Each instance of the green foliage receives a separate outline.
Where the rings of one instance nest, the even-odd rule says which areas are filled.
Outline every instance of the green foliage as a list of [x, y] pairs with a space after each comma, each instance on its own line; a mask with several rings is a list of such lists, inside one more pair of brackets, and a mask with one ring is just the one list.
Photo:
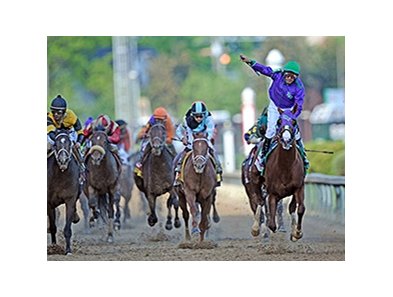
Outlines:
[[48, 95], [47, 106], [49, 106], [51, 101], [57, 94], [61, 94], [67, 99], [69, 107], [75, 111], [82, 120], [90, 116], [96, 116], [103, 112], [113, 117], [114, 113], [113, 77], [112, 62], [111, 37], [48, 37]]
[[[247, 66], [239, 61], [239, 53], [243, 53], [252, 58], [264, 63], [268, 52], [274, 48], [279, 49], [287, 60], [295, 60], [300, 63], [302, 70], [302, 77], [307, 88], [313, 88], [319, 91], [326, 87], [333, 87], [343, 83], [344, 73], [344, 63], [345, 37], [328, 37], [317, 43], [311, 44], [306, 37], [266, 37], [261, 43], [253, 41], [227, 42], [230, 38], [223, 39], [224, 50], [231, 58], [231, 62], [222, 68], [222, 72], [215, 72], [213, 65], [214, 60], [211, 56], [210, 48], [213, 37], [195, 36], [149, 36], [137, 38], [139, 48], [153, 48], [157, 54], [157, 58], [149, 62], [150, 84], [140, 92], [151, 100], [152, 108], [163, 105], [175, 115], [182, 116], [194, 99], [205, 99], [209, 109], [227, 109], [232, 115], [241, 111], [241, 92], [246, 87], [252, 87], [256, 92], [256, 104], [258, 113], [268, 104], [267, 93], [269, 80], [263, 76], [259, 77]], [[114, 116], [114, 98], [112, 48], [112, 38], [108, 36], [68, 36], [62, 37], [52, 36], [47, 38], [48, 50], [48, 90], [47, 107], [57, 94], [62, 94], [68, 101], [70, 106], [82, 119], [104, 113]]]
[[315, 172], [320, 173], [332, 175], [345, 175], [345, 143], [342, 141], [313, 141], [305, 143], [306, 149], [312, 150], [329, 151], [333, 151], [335, 154], [328, 154], [313, 152], [307, 152], [307, 156], [310, 162], [310, 166], [309, 173]]
[[187, 78], [181, 87], [180, 94], [179, 111], [183, 115], [195, 100], [202, 100], [206, 102], [209, 110], [226, 110], [233, 114], [240, 112], [240, 94], [244, 87], [244, 81], [241, 79], [234, 81], [227, 77], [226, 76], [211, 72], [206, 73], [206, 72], [195, 71], [191, 70]]

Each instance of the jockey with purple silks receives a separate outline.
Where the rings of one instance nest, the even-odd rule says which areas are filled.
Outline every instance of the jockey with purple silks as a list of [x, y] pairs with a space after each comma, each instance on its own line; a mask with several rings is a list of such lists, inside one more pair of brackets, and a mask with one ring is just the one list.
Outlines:
[[[279, 109], [285, 110], [290, 109], [296, 120], [300, 114], [303, 108], [303, 103], [305, 95], [305, 88], [300, 78], [300, 65], [294, 61], [290, 61], [285, 64], [283, 69], [273, 70], [271, 67], [263, 65], [243, 55], [240, 55], [240, 59], [251, 67], [258, 75], [262, 74], [271, 78], [272, 82], [269, 91], [270, 102], [268, 107], [267, 120], [267, 129], [265, 135], [262, 154], [265, 155], [267, 152], [271, 143], [271, 139], [275, 136], [276, 128], [276, 124], [279, 117]], [[307, 170], [309, 167], [309, 162], [306, 157], [304, 146], [301, 137], [299, 129], [298, 128], [295, 136], [296, 142], [301, 151], [305, 167]]]

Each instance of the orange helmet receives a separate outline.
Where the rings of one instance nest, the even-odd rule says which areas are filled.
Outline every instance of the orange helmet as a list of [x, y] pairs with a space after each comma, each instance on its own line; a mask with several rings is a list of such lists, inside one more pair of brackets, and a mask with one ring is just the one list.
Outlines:
[[159, 107], [155, 109], [153, 113], [154, 118], [164, 120], [168, 118], [168, 114], [165, 108], [161, 107]]

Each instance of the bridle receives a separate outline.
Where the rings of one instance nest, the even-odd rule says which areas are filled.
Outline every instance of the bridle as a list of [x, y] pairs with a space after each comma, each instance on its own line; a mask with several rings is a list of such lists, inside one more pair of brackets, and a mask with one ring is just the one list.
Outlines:
[[[61, 132], [55, 136], [55, 151], [54, 149], [55, 158], [60, 169], [63, 173], [68, 167], [68, 165], [72, 157], [72, 147], [73, 145], [67, 133]], [[57, 143], [59, 142], [62, 144], [66, 144], [66, 143], [68, 139], [69, 145], [69, 149], [68, 149], [63, 145], [62, 145], [59, 150], [58, 147]], [[62, 138], [59, 140], [60, 136]]]
[[205, 142], [208, 149], [209, 146], [208, 141], [206, 138], [195, 138], [193, 141], [192, 160], [193, 166], [196, 173], [203, 173], [203, 172], [208, 160], [209, 160], [208, 150], [207, 148], [205, 154], [195, 154], [195, 151], [194, 147], [196, 143], [201, 142]]
[[[103, 159], [106, 153], [105, 147], [103, 146], [108, 146], [108, 141], [107, 134], [103, 131], [95, 131], [91, 140], [92, 145], [88, 153], [87, 152], [85, 159], [87, 156], [91, 157], [93, 164], [97, 165], [101, 164], [100, 163]], [[100, 137], [104, 137], [104, 141], [103, 145], [99, 144], [94, 144]]]
[[277, 123], [277, 133], [276, 133], [278, 141], [281, 145], [284, 150], [289, 150], [292, 146], [295, 137], [295, 129], [296, 121], [292, 118], [289, 116], [285, 114], [281, 114], [279, 119]]
[[[166, 135], [166, 129], [164, 124], [160, 123], [155, 123], [150, 129], [148, 133], [149, 142], [152, 149], [153, 154], [157, 156], [160, 155], [165, 143]], [[162, 129], [163, 133], [161, 135], [152, 137], [152, 131], [156, 130], [154, 129]]]

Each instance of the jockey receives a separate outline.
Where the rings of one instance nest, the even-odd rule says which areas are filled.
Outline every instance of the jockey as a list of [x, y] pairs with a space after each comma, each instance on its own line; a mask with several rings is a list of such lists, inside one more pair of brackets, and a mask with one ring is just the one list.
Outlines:
[[47, 113], [47, 140], [49, 144], [53, 145], [55, 136], [55, 130], [61, 128], [73, 131], [71, 134], [71, 139], [75, 142], [75, 146], [78, 148], [83, 138], [82, 128], [81, 123], [76, 114], [72, 110], [67, 108], [67, 103], [65, 99], [61, 95], [57, 95], [57, 97], [52, 100], [50, 108], [51, 111]]
[[129, 165], [128, 158], [131, 146], [131, 139], [129, 130], [125, 121], [121, 119], [119, 119], [115, 121], [119, 126], [120, 130], [120, 140], [118, 144], [117, 144], [122, 163]]
[[[67, 102], [61, 95], [57, 95], [57, 97], [52, 100], [50, 108], [51, 111], [47, 113], [47, 136], [48, 152], [54, 143], [56, 129], [65, 129], [71, 131], [70, 137], [74, 144], [72, 149], [75, 157], [80, 169], [81, 173], [83, 173], [85, 168], [84, 167], [83, 159], [80, 150], [81, 143], [83, 139], [83, 135], [82, 126], [80, 121], [74, 111], [67, 108]], [[80, 174], [82, 178], [80, 182], [82, 182], [83, 174]]]
[[217, 177], [217, 186], [221, 186], [222, 176], [222, 169], [220, 161], [215, 151], [212, 141], [215, 134], [215, 126], [214, 121], [211, 114], [208, 110], [205, 103], [202, 101], [195, 101], [187, 112], [184, 118], [184, 123], [181, 125], [179, 125], [176, 131], [176, 135], [182, 142], [185, 147], [183, 151], [176, 157], [177, 163], [175, 170], [176, 174], [174, 186], [178, 186], [182, 162], [187, 152], [192, 150], [193, 137], [193, 133], [206, 132], [211, 155], [212, 155], [215, 160]]
[[[270, 103], [268, 107], [267, 128], [264, 140], [262, 155], [265, 155], [268, 151], [272, 139], [276, 131], [276, 124], [279, 117], [279, 108], [283, 110], [290, 109], [296, 118], [300, 115], [303, 107], [303, 103], [305, 95], [305, 89], [303, 83], [300, 78], [300, 65], [294, 61], [290, 61], [285, 64], [283, 69], [281, 69], [274, 71], [271, 67], [263, 65], [243, 55], [240, 55], [240, 59], [251, 67], [258, 75], [262, 74], [271, 78], [273, 81], [269, 89]], [[299, 130], [298, 128], [295, 136], [296, 142], [300, 149], [303, 157], [304, 165], [306, 169], [310, 166], [306, 156], [304, 147]]]
[[93, 131], [101, 129], [108, 135], [109, 144], [109, 150], [113, 153], [120, 163], [120, 158], [117, 146], [116, 145], [120, 140], [120, 128], [116, 122], [110, 119], [109, 115], [101, 114], [96, 119], [91, 122], [84, 128], [83, 133], [85, 140], [90, 138], [93, 132]]
[[256, 123], [244, 134], [244, 139], [247, 143], [248, 144], [257, 144], [264, 138], [267, 120], [267, 107], [265, 107], [258, 119]]
[[176, 151], [172, 142], [175, 132], [173, 123], [166, 109], [162, 107], [157, 107], [154, 111], [146, 125], [142, 127], [138, 133], [137, 138], [138, 140], [142, 140], [141, 148], [138, 157], [134, 171], [137, 175], [142, 176], [142, 161], [144, 156], [146, 152], [146, 148], [150, 149], [150, 146], [146, 146], [149, 142], [147, 136], [149, 131], [152, 126], [158, 122], [162, 122], [164, 124], [166, 131], [166, 145], [172, 155], [176, 157]]

